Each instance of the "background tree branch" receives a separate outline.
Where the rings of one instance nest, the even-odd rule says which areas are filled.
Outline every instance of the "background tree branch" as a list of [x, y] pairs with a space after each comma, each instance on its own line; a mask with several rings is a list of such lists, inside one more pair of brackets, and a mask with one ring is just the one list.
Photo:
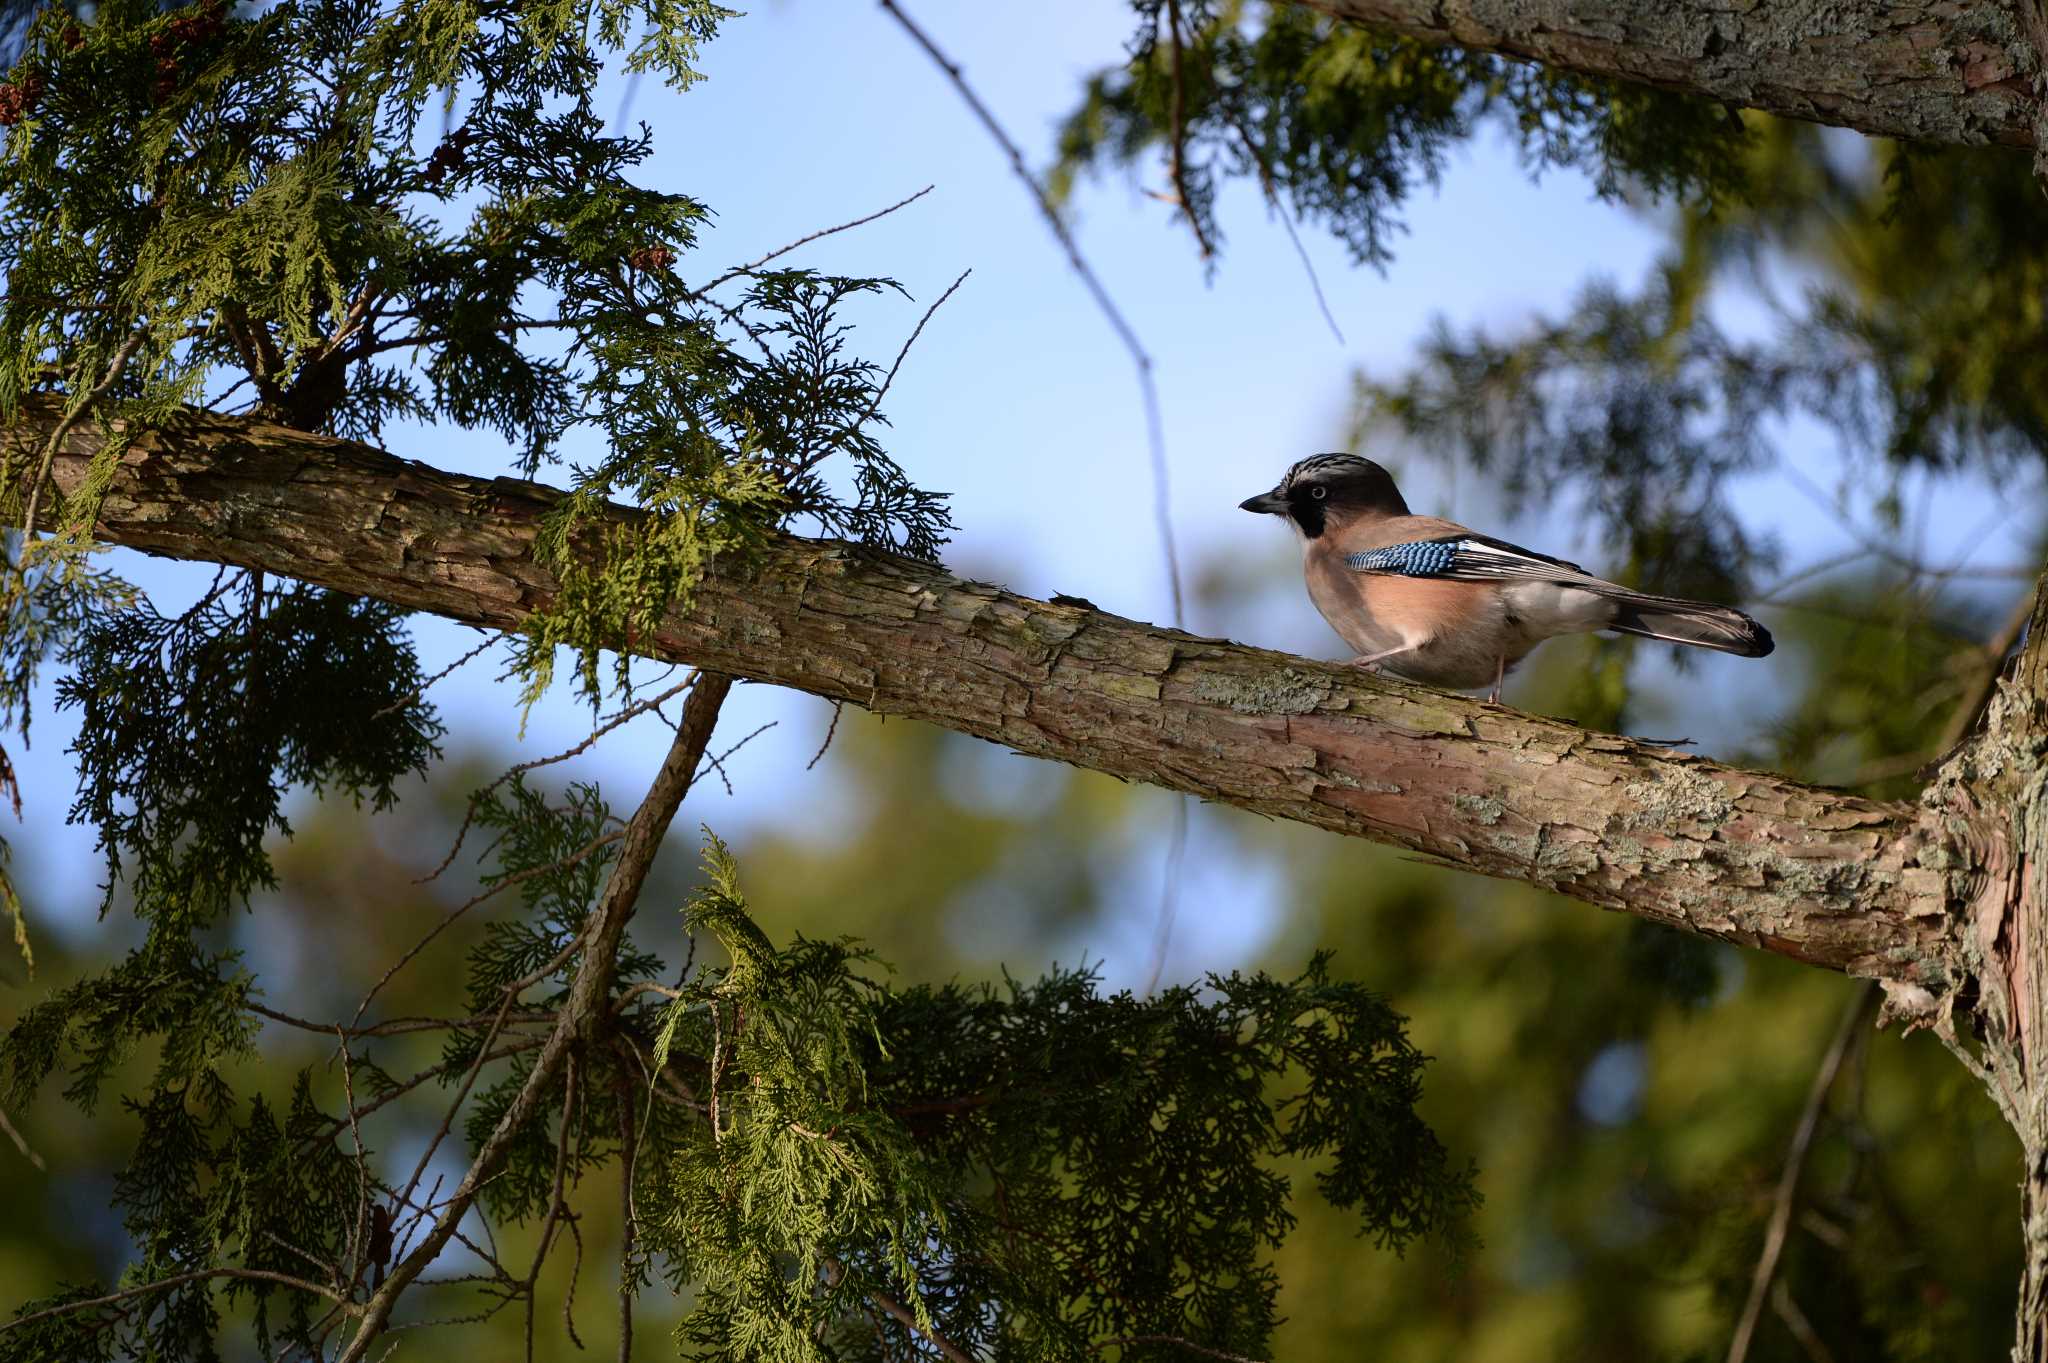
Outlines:
[[2026, 44], [2019, 22], [2003, 7], [1911, 0], [1818, 7], [1780, 5], [1732, 6], [1689, 0], [1647, 5], [1628, 0], [1536, 0], [1511, 6], [1474, 0], [1298, 0], [1334, 16], [1428, 40], [1535, 61], [1556, 68], [1641, 83], [1788, 117], [1852, 128], [1869, 134], [1925, 143], [2036, 145], [2036, 105], [2031, 78], [2013, 54]]

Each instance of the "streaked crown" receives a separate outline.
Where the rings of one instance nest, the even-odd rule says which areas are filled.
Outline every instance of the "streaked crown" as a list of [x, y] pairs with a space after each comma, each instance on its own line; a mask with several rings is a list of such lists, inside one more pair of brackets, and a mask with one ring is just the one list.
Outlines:
[[1334, 481], [1349, 476], [1388, 477], [1384, 469], [1373, 461], [1348, 453], [1333, 452], [1313, 455], [1298, 461], [1289, 468], [1281, 484], [1281, 492], [1290, 491], [1299, 481]]

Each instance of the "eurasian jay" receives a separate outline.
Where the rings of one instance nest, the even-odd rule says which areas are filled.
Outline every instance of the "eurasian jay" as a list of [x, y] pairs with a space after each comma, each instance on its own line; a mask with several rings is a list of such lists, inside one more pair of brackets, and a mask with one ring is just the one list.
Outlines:
[[1353, 665], [1455, 690], [1491, 686], [1495, 701], [1506, 673], [1547, 637], [1606, 629], [1755, 658], [1770, 654], [1774, 642], [1765, 627], [1739, 611], [1716, 605], [1641, 593], [1592, 576], [1576, 565], [1487, 537], [1448, 520], [1412, 515], [1388, 472], [1374, 461], [1346, 454], [1319, 454], [1296, 463], [1274, 489], [1240, 503], [1243, 510], [1286, 517], [1301, 539], [1308, 594], [1321, 614], [1358, 656]]

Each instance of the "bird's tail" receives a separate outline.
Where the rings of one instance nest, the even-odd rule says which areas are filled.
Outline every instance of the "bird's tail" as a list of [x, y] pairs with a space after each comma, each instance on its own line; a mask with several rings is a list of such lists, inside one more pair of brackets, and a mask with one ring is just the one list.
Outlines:
[[1772, 653], [1775, 642], [1767, 629], [1750, 616], [1727, 607], [1681, 599], [1629, 593], [1613, 593], [1616, 615], [1607, 628], [1626, 633], [1750, 657], [1761, 657]]

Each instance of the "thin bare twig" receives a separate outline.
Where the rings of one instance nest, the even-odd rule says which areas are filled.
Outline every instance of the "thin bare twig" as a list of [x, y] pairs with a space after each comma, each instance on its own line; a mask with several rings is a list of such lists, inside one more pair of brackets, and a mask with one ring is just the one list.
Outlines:
[[244, 1268], [216, 1268], [187, 1272], [95, 1298], [65, 1303], [19, 1317], [0, 1325], [0, 1334], [46, 1319], [119, 1303], [148, 1294], [168, 1290], [198, 1281], [221, 1278], [272, 1283], [322, 1297], [349, 1309], [358, 1309], [325, 1286], [276, 1271]]
[[746, 735], [722, 753], [715, 755], [705, 755], [704, 764], [717, 772], [729, 796], [734, 793], [730, 778], [723, 765], [724, 761], [732, 756], [754, 739], [778, 725], [780, 721], [768, 721]]
[[127, 365], [150, 333], [145, 325], [129, 337], [113, 356], [102, 378], [58, 423], [45, 443], [37, 469], [28, 490], [22, 525], [23, 545], [34, 535], [41, 496], [63, 439], [87, 410], [117, 382]]
[[1952, 692], [1957, 696], [1942, 734], [1930, 748], [1866, 762], [1841, 784], [1853, 788], [1910, 775], [1927, 782], [1975, 731], [1997, 689], [2007, 656], [2018, 642], [2032, 614], [2032, 592], [2021, 594], [2012, 612], [1988, 641], [1961, 658], [1969, 678], [1931, 688], [1915, 718], [1946, 701]]
[[625, 829], [617, 829], [598, 836], [574, 852], [554, 863], [531, 868], [503, 878], [450, 911], [418, 941], [387, 969], [360, 1003], [348, 1026], [352, 1034], [372, 1034], [376, 1029], [367, 1029], [359, 1033], [354, 1030], [372, 1002], [392, 978], [429, 946], [441, 932], [470, 910], [507, 889], [540, 876], [575, 864], [625, 836]]
[[1834, 1356], [1792, 1297], [1788, 1285], [1780, 1279], [1771, 1293], [1774, 1312], [1804, 1349], [1812, 1363], [1835, 1363]]
[[[882, 7], [946, 74], [965, 103], [1006, 154], [1015, 177], [1024, 185], [1046, 224], [1064, 250], [1070, 264], [1129, 353], [1136, 372], [1145, 419], [1154, 488], [1154, 516], [1166, 570], [1175, 628], [1186, 628], [1181, 569], [1171, 515], [1171, 488], [1160, 401], [1152, 358], [1089, 265], [1038, 179], [1030, 173], [1019, 147], [966, 80], [962, 68], [945, 54], [896, 0], [878, 0]], [[1168, 897], [1161, 908], [1169, 933], [1173, 916], [1171, 893], [1179, 878], [1178, 852], [1168, 866]]]
[[870, 403], [860, 425], [873, 416], [886, 396], [903, 362], [933, 315], [971, 275], [971, 270], [964, 270], [926, 310], [900, 349], [875, 396]]
[[425, 679], [413, 690], [379, 710], [372, 718], [381, 719], [418, 700], [433, 686], [450, 675], [497, 642], [501, 636], [491, 633], [483, 641], [437, 672]]
[[914, 1314], [894, 1297], [879, 1291], [870, 1291], [869, 1296], [880, 1308], [916, 1335], [926, 1340], [952, 1363], [977, 1363], [974, 1357], [941, 1335], [919, 1324]]
[[964, 102], [1005, 153], [1015, 176], [1026, 188], [1052, 233], [1064, 250], [1073, 269], [1128, 352], [1137, 371], [1144, 405], [1155, 478], [1155, 498], [1161, 538], [1167, 560], [1175, 626], [1184, 627], [1184, 612], [1177, 551], [1167, 509], [1170, 500], [1161, 415], [1152, 358], [1081, 253], [1076, 242], [1040, 184], [1027, 167], [1020, 148], [965, 79], [962, 68], [945, 54], [896, 0], [879, 0], [881, 8], [890, 14], [951, 80]]
[[[352, 1038], [393, 1036], [429, 1031], [468, 1029], [488, 1023], [494, 1014], [484, 1014], [463, 1018], [410, 1017], [393, 1019], [368, 1027], [348, 1027], [333, 1023], [322, 1023], [302, 1018], [250, 1001], [243, 1005], [248, 1011], [290, 1027], [323, 1035], [330, 1034]], [[510, 1024], [552, 1022], [554, 1015], [551, 1011], [537, 1010], [530, 1015], [516, 1014], [509, 1019]]]
[[344, 1098], [353, 1145], [359, 1185], [358, 1204], [351, 1222], [349, 1238], [343, 1262], [348, 1268], [352, 1282], [359, 1281], [362, 1270], [369, 1257], [366, 1237], [369, 1233], [370, 1182], [368, 1165], [357, 1116], [347, 1035], [338, 1025], [334, 1028], [340, 1047], [344, 1088]]
[[1751, 1288], [1728, 1351], [1726, 1363], [1745, 1363], [1760, 1314], [1778, 1267], [1796, 1203], [1799, 1187], [1827, 1099], [1849, 1052], [1859, 1024], [1865, 1021], [1879, 994], [1875, 984], [1866, 981], [1844, 1013], [1813, 1080], [1781, 1174]]
[[816, 240], [874, 222], [903, 208], [932, 192], [935, 186], [929, 185], [887, 207], [859, 218], [833, 226], [817, 230], [766, 254], [746, 265], [735, 267], [698, 289], [691, 291], [691, 297], [700, 299], [706, 294], [733, 279], [754, 273], [770, 262]]
[[1293, 220], [1280, 199], [1275, 179], [1270, 166], [1238, 116], [1225, 105], [1223, 115], [1243, 145], [1247, 155], [1258, 172], [1262, 190], [1271, 213], [1279, 219], [1302, 266], [1321, 314], [1339, 345], [1346, 345], [1346, 339], [1333, 314], [1322, 287], [1318, 273], [1298, 234]]
[[832, 742], [844, 708], [844, 701], [834, 701], [832, 718], [828, 726], [828, 730], [818, 750], [806, 765], [805, 771], [812, 770], [825, 755]]
[[[431, 1079], [437, 1078], [454, 1068], [452, 1064], [443, 1064], [430, 1067], [393, 1086], [351, 1112], [357, 1118], [367, 1117]], [[490, 1063], [542, 1047], [545, 1039], [538, 1037], [525, 1037], [483, 1055], [483, 1063]], [[329, 1139], [348, 1124], [348, 1117], [333, 1119], [320, 1133], [319, 1139]]]
[[1938, 581], [1960, 578], [2008, 578], [2031, 579], [2034, 569], [2015, 565], [1975, 569], [1967, 566], [1970, 553], [1983, 542], [1981, 535], [1974, 544], [1966, 545], [1963, 558], [1946, 567], [1930, 567], [1919, 557], [1901, 551], [1866, 531], [1814, 481], [1792, 465], [1786, 463], [1779, 470], [1783, 477], [1827, 515], [1847, 534], [1857, 542], [1865, 554], [1879, 558], [1904, 570], [1913, 581], [1923, 577]]
[[805, 454], [792, 465], [783, 469], [785, 481], [807, 473], [842, 448], [846, 440], [859, 431], [876, 415], [905, 359], [931, 318], [971, 274], [971, 270], [965, 270], [926, 310], [903, 344], [887, 372], [883, 381], [858, 418], [841, 426], [838, 435], [829, 442]]
[[47, 1172], [47, 1167], [42, 1157], [29, 1145], [25, 1139], [13, 1125], [4, 1110], [0, 1110], [0, 1133], [4, 1133], [16, 1147], [20, 1154], [32, 1163], [39, 1172]]
[[1993, 695], [2006, 657], [2017, 644], [2031, 617], [2033, 606], [2033, 592], [2022, 592], [2012, 612], [1984, 647], [1981, 664], [1976, 671], [1970, 688], [1959, 702], [1936, 748], [1937, 755], [1950, 752], [1974, 731]]
[[623, 133], [632, 108], [637, 98], [639, 88], [644, 72], [640, 70], [628, 70], [626, 83], [613, 125], [616, 132]]
[[455, 860], [474, 821], [476, 811], [484, 797], [508, 781], [533, 770], [568, 760], [585, 752], [604, 736], [641, 714], [659, 707], [671, 698], [695, 685], [699, 674], [694, 672], [691, 676], [653, 697], [627, 706], [597, 727], [584, 739], [567, 750], [548, 756], [513, 765], [489, 784], [472, 795], [453, 846], [435, 870], [414, 883], [426, 883], [438, 878]]
[[633, 1185], [636, 1150], [630, 1103], [622, 1080], [616, 1116], [621, 1146], [620, 1205], [622, 1244], [620, 1254], [618, 1363], [631, 1363], [635, 1285], [631, 1264], [635, 1238]]
[[[471, 1090], [491, 1045], [504, 1023], [507, 1012], [521, 992], [558, 969], [583, 945], [595, 921], [594, 913], [581, 930], [572, 937], [547, 964], [504, 987], [500, 1006], [480, 1044], [477, 1057], [466, 1072], [436, 1131], [421, 1154], [400, 1198], [402, 1202], [410, 1200], [439, 1145], [448, 1135], [455, 1117]], [[557, 1020], [557, 1031], [562, 1025], [562, 1019]]]
[[[574, 1128], [574, 1107], [577, 1096], [576, 1058], [573, 1051], [564, 1062], [564, 1092], [557, 1143], [556, 1157], [548, 1209], [538, 1236], [534, 1259], [522, 1287], [526, 1299], [525, 1316], [526, 1355], [529, 1361], [533, 1358], [533, 1330], [537, 1283], [549, 1255], [557, 1228], [568, 1211], [564, 1194], [569, 1145]], [[581, 1347], [573, 1323], [574, 1274], [565, 1295], [564, 1320], [569, 1336]]]
[[299, 1246], [293, 1244], [271, 1231], [264, 1231], [265, 1239], [288, 1253], [292, 1254], [327, 1274], [330, 1282], [339, 1285], [340, 1279], [337, 1264], [321, 1259]]
[[1174, 798], [1174, 813], [1164, 873], [1161, 899], [1154, 939], [1151, 965], [1145, 991], [1148, 996], [1156, 992], [1167, 962], [1173, 929], [1177, 915], [1177, 904], [1189, 825], [1189, 806], [1185, 795]]
[[1115, 1337], [1099, 1341], [1096, 1346], [1097, 1350], [1112, 1345], [1145, 1344], [1165, 1344], [1205, 1357], [1220, 1360], [1224, 1363], [1263, 1363], [1247, 1356], [1202, 1345], [1178, 1336], [1161, 1334], [1150, 1334]]

